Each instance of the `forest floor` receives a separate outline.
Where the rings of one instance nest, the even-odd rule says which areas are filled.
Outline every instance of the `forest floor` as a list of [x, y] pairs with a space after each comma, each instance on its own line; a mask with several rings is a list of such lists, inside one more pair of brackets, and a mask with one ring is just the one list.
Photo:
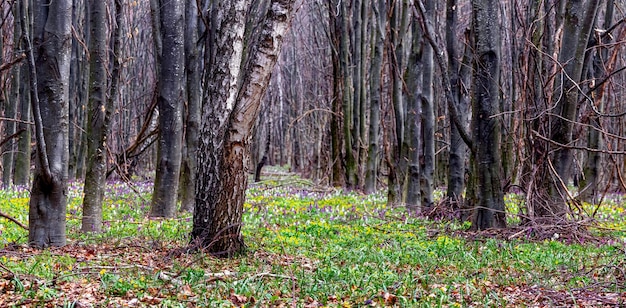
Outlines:
[[[374, 306], [423, 307], [622, 307], [626, 305], [626, 198], [618, 195], [607, 197], [599, 208], [584, 204], [582, 211], [596, 212], [592, 228], [590, 222], [578, 226], [592, 231], [593, 237], [577, 237], [563, 229], [540, 230], [518, 226], [505, 231], [468, 232], [468, 224], [431, 220], [415, 215], [408, 215], [403, 208], [388, 208], [383, 193], [367, 195], [316, 186], [295, 176], [273, 169], [265, 181], [250, 185], [245, 209], [243, 233], [248, 247], [246, 254], [232, 259], [220, 259], [201, 252], [190, 254], [178, 253], [188, 244], [192, 215], [183, 212], [177, 219], [148, 219], [151, 183], [134, 183], [132, 188], [123, 183], [108, 183], [104, 212], [105, 230], [99, 235], [80, 234], [82, 187], [78, 184], [71, 185], [68, 209], [68, 246], [39, 250], [27, 247], [27, 231], [10, 221], [0, 218], [0, 307], [321, 307], [365, 307]], [[25, 224], [28, 216], [28, 190], [17, 188], [0, 191], [0, 211]], [[517, 211], [524, 198], [511, 193], [506, 199], [510, 225], [515, 226]]]

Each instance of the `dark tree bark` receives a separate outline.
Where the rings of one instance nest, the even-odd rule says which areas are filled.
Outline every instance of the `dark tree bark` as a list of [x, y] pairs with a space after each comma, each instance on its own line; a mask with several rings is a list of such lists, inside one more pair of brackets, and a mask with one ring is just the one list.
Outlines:
[[[193, 242], [220, 256], [231, 256], [242, 252], [245, 248], [241, 232], [242, 216], [250, 154], [250, 140], [262, 97], [269, 83], [270, 75], [278, 57], [283, 37], [290, 25], [294, 7], [294, 0], [272, 0], [259, 25], [258, 35], [251, 38], [252, 42], [245, 42], [244, 34], [247, 17], [246, 12], [249, 2], [244, 0], [216, 1], [209, 12], [211, 24], [207, 43], [209, 54], [206, 60], [207, 73], [205, 82], [207, 92], [204, 100], [201, 125], [196, 186], [196, 202], [191, 237]], [[244, 63], [243, 50], [247, 44], [249, 53]]]
[[115, 0], [115, 31], [113, 37], [113, 68], [110, 94], [107, 86], [108, 82], [107, 71], [109, 55], [107, 43], [107, 17], [106, 2], [97, 0], [89, 0], [90, 24], [90, 87], [87, 134], [87, 156], [83, 206], [82, 232], [100, 232], [102, 225], [102, 209], [107, 170], [107, 138], [113, 103], [117, 95], [118, 84], [120, 72], [121, 60], [118, 54], [121, 50], [122, 24], [123, 20], [121, 0]]
[[[35, 0], [33, 9], [34, 17], [33, 41], [35, 57], [26, 30], [23, 29], [24, 39], [29, 53], [31, 92], [36, 130], [37, 152], [36, 165], [29, 207], [29, 244], [36, 247], [61, 246], [66, 244], [65, 226], [66, 218], [68, 167], [68, 98], [69, 68], [71, 41], [71, 27], [72, 1], [67, 0], [47, 1]], [[21, 15], [23, 26], [27, 19], [23, 9]]]
[[185, 15], [185, 57], [187, 101], [185, 112], [185, 143], [181, 171], [181, 180], [179, 189], [181, 202], [181, 210], [188, 211], [192, 211], [195, 203], [195, 185], [197, 162], [198, 139], [200, 122], [201, 98], [201, 72], [199, 52], [198, 39], [198, 9], [196, 0], [186, 0]]
[[[422, 72], [422, 79], [420, 100], [421, 108], [420, 112], [421, 122], [422, 153], [420, 158], [420, 198], [421, 206], [429, 207], [433, 206], [434, 177], [435, 167], [435, 107], [433, 91], [434, 76], [434, 69], [433, 48], [428, 44], [424, 44], [421, 54]], [[431, 0], [427, 0], [424, 4], [426, 12], [433, 21], [435, 15], [435, 1]]]
[[[8, 119], [17, 119], [17, 116], [20, 96], [19, 91], [21, 65], [14, 65], [11, 69], [11, 89], [8, 96], [8, 100], [5, 105], [4, 117]], [[15, 139], [11, 138], [2, 148], [2, 184], [3, 188], [9, 187], [13, 182], [13, 174], [16, 148], [17, 150]], [[4, 120], [4, 136], [11, 136], [15, 134], [17, 130], [17, 125], [16, 121], [10, 120]], [[16, 18], [14, 22], [14, 50], [18, 50], [21, 37], [21, 26], [19, 22], [19, 18]], [[13, 16], [19, 16], [19, 5], [18, 1], [15, 1], [12, 6]], [[13, 57], [19, 56], [14, 51]]]
[[[449, 68], [448, 73], [452, 88], [452, 95], [455, 100], [454, 103], [460, 111], [460, 123], [466, 123], [468, 118], [467, 100], [465, 99], [462, 87], [462, 83], [464, 76], [469, 75], [469, 65], [465, 65], [461, 68], [459, 57], [459, 36], [456, 34], [458, 22], [458, 4], [457, 0], [447, 0], [446, 9], [446, 46]], [[459, 210], [465, 183], [465, 163], [467, 155], [467, 147], [460, 135], [458, 128], [451, 121], [450, 134], [450, 144], [448, 174], [448, 183], [446, 195], [453, 209]]]
[[102, 221], [102, 203], [104, 195], [106, 168], [106, 146], [107, 124], [110, 111], [106, 103], [107, 86], [108, 80], [106, 73], [108, 61], [107, 31], [108, 27], [107, 22], [106, 2], [101, 0], [88, 0], [89, 22], [88, 29], [90, 33], [89, 50], [89, 90], [87, 128], [87, 155], [83, 205], [82, 232], [100, 232]]
[[[579, 185], [580, 190], [579, 194], [579, 198], [591, 203], [597, 203], [601, 187], [599, 187], [602, 171], [600, 167], [603, 155], [597, 152], [587, 151], [583, 169], [584, 176]], [[592, 45], [598, 48], [593, 55], [590, 69], [590, 74], [594, 81], [602, 79], [607, 73], [607, 67], [615, 66], [608, 57], [608, 50], [607, 46], [610, 46], [613, 40], [613, 36], [597, 33], [595, 38], [589, 40], [596, 43]], [[589, 114], [590, 126], [587, 135], [587, 143], [589, 148], [594, 149], [601, 149], [603, 144], [603, 139], [600, 132], [602, 128], [600, 116], [594, 111]], [[595, 90], [592, 96], [594, 107], [598, 112], [604, 112], [607, 98], [605, 86], [601, 85], [598, 89]], [[603, 29], [608, 29], [613, 25], [614, 4], [614, 0], [609, 0], [606, 4]]]
[[[159, 129], [156, 174], [150, 215], [154, 217], [173, 217], [176, 211], [182, 154], [183, 125], [182, 120], [184, 95], [185, 74], [184, 41], [184, 0], [159, 0], [157, 9], [158, 19], [153, 15], [157, 22], [158, 26], [155, 30], [154, 35], [160, 42], [156, 44], [157, 54], [158, 90], [157, 100], [159, 111]], [[162, 49], [158, 50], [160, 43]]]
[[[29, 87], [29, 68], [27, 63], [20, 66], [19, 103], [20, 107], [19, 116], [18, 131], [24, 131], [18, 136], [17, 151], [15, 157], [14, 180], [14, 184], [24, 186], [28, 185], [30, 180], [31, 154], [31, 126], [29, 123], [31, 120], [31, 115]], [[15, 22], [20, 26], [19, 33], [21, 39], [22, 29], [27, 29], [29, 25], [22, 26], [22, 9], [25, 13], [25, 16], [30, 17], [29, 9], [27, 7], [23, 8], [27, 1], [15, 1], [18, 8], [15, 17]], [[25, 44], [20, 43], [20, 47], [24, 49]]]
[[500, 145], [500, 122], [493, 116], [498, 114], [500, 105], [499, 100], [500, 52], [500, 25], [498, 1], [492, 0], [472, 0], [472, 27], [474, 34], [474, 77], [472, 89], [472, 99], [473, 117], [472, 126], [473, 136], [476, 147], [475, 169], [478, 174], [477, 179], [478, 204], [475, 209], [472, 228], [480, 230], [490, 228], [501, 228], [506, 226], [502, 185], [501, 180]]
[[333, 78], [333, 87], [331, 101], [333, 114], [331, 118], [330, 130], [331, 136], [332, 175], [331, 184], [336, 187], [343, 187], [347, 180], [345, 177], [345, 169], [342, 152], [343, 132], [341, 129], [342, 117], [342, 91], [344, 87], [344, 82], [341, 67], [341, 59], [340, 55], [341, 43], [341, 29], [337, 16], [340, 13], [336, 11], [338, 7], [334, 0], [328, 0], [329, 12], [329, 18], [330, 38], [332, 46], [332, 50], [331, 54], [333, 71], [332, 80]]
[[368, 153], [364, 188], [365, 193], [372, 193], [376, 191], [377, 180], [380, 157], [380, 146], [379, 142], [380, 122], [380, 112], [382, 97], [382, 87], [381, 80], [383, 72], [384, 45], [386, 36], [387, 14], [386, 2], [383, 0], [373, 2], [372, 7], [374, 11], [374, 19], [372, 20], [373, 30], [372, 37], [373, 51], [371, 63], [370, 74], [371, 79], [370, 84], [370, 108]]
[[[535, 123], [530, 138], [534, 138], [532, 152], [540, 163], [537, 167], [536, 176], [531, 180], [537, 191], [529, 190], [535, 197], [529, 198], [528, 215], [529, 219], [544, 218], [552, 218], [563, 219], [569, 212], [567, 202], [571, 195], [567, 190], [567, 184], [572, 174], [573, 149], [572, 148], [574, 125], [580, 107], [579, 103], [580, 93], [579, 86], [585, 66], [585, 53], [600, 1], [596, 0], [585, 1], [581, 0], [570, 0], [565, 2], [563, 25], [563, 35], [558, 57], [559, 62], [563, 72], [559, 74], [555, 84], [554, 102], [550, 107], [552, 114], [546, 128], [540, 123]], [[538, 136], [545, 133], [549, 136]]]
[[422, 93], [423, 77], [423, 51], [425, 41], [421, 30], [419, 24], [416, 22], [411, 25], [412, 37], [412, 46], [407, 71], [407, 87], [412, 90], [407, 94], [407, 127], [406, 138], [409, 149], [407, 177], [407, 185], [406, 206], [410, 212], [417, 212], [420, 208], [420, 150], [421, 146], [420, 125], [420, 106]]

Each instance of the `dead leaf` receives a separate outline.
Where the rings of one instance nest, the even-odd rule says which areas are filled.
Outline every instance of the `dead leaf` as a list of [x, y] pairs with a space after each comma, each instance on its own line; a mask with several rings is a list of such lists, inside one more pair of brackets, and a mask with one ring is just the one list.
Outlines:
[[396, 304], [397, 301], [397, 297], [394, 295], [388, 292], [384, 292], [383, 295], [383, 297], [385, 305], [391, 306]]

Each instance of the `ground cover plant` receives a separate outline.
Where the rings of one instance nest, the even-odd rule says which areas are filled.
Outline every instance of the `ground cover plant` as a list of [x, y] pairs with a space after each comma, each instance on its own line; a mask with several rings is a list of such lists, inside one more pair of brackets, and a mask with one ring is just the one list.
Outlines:
[[[87, 235], [80, 233], [81, 197], [82, 188], [77, 184], [70, 187], [68, 211], [68, 246], [61, 248], [35, 250], [26, 245], [27, 231], [4, 218], [0, 224], [0, 307], [22, 306], [75, 307], [161, 306], [166, 307], [253, 307], [282, 306], [309, 307], [420, 306], [429, 307], [618, 306], [626, 304], [625, 244], [626, 232], [625, 199], [619, 196], [609, 196], [600, 208], [585, 204], [583, 210], [596, 213], [595, 241], [573, 242], [566, 233], [539, 240], [533, 239], [532, 231], [520, 228], [499, 236], [492, 231], [477, 233], [467, 232], [467, 224], [430, 220], [418, 215], [409, 215], [403, 208], [388, 208], [382, 194], [366, 195], [319, 187], [293, 176], [282, 175], [250, 186], [245, 211], [243, 232], [248, 246], [246, 254], [232, 259], [220, 259], [202, 252], [187, 253], [192, 215], [183, 212], [177, 219], [148, 219], [150, 183], [109, 183], [107, 187], [103, 234]], [[0, 191], [0, 211], [23, 223], [28, 221], [28, 191], [23, 187]], [[523, 200], [514, 194], [506, 199], [512, 214]]]

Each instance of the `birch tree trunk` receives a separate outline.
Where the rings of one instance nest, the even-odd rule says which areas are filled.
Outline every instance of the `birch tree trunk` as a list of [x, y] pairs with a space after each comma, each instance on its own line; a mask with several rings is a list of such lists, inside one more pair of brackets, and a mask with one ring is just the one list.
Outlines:
[[[248, 175], [250, 152], [250, 141], [262, 98], [269, 83], [271, 73], [278, 57], [283, 37], [288, 29], [291, 21], [295, 0], [272, 0], [259, 26], [259, 35], [251, 38], [252, 42], [244, 42], [244, 35], [249, 1], [244, 0], [228, 1], [224, 0], [214, 2], [209, 12], [211, 24], [207, 45], [209, 53], [206, 63], [207, 72], [205, 82], [207, 92], [203, 101], [198, 158], [198, 171], [196, 183], [196, 200], [191, 238], [193, 243], [219, 256], [231, 256], [243, 252], [245, 245], [241, 234], [242, 214]], [[249, 52], [244, 64], [244, 45]]]
[[[34, 15], [33, 30], [34, 36], [32, 48], [26, 31], [22, 29], [29, 54], [31, 89], [34, 117], [36, 127], [37, 153], [36, 165], [29, 206], [29, 244], [36, 247], [61, 246], [66, 245], [66, 235], [65, 231], [66, 219], [68, 165], [68, 132], [69, 66], [70, 62], [72, 1], [68, 0], [47, 1], [43, 0], [35, 0], [33, 10]], [[21, 15], [23, 25], [27, 19], [23, 10]]]

